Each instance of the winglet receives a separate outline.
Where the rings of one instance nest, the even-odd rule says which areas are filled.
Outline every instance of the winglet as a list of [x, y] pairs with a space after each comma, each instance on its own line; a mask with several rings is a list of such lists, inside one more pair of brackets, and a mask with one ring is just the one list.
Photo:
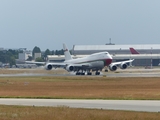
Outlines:
[[71, 60], [72, 58], [68, 49], [65, 44], [63, 44], [63, 48], [65, 57], [65, 60]]
[[141, 54], [133, 48], [130, 48], [131, 55], [132, 54]]

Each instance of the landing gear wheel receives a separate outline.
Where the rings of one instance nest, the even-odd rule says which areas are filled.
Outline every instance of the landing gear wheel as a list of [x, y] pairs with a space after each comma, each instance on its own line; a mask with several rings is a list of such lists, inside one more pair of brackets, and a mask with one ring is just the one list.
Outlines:
[[92, 73], [90, 72], [88, 72], [87, 75], [92, 75]]
[[82, 72], [81, 75], [85, 75], [86, 74]]
[[76, 72], [76, 75], [80, 75], [80, 73], [78, 72]]
[[96, 72], [95, 75], [100, 75], [100, 72]]

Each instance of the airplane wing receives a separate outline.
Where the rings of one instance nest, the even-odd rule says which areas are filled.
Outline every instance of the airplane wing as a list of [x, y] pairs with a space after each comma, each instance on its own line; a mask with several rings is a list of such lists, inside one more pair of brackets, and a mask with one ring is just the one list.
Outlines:
[[134, 61], [134, 59], [130, 60], [129, 60], [117, 62], [110, 63], [113, 65], [118, 65], [123, 64], [130, 63]]
[[25, 61], [25, 63], [34, 64], [46, 65], [50, 65], [54, 67], [60, 66], [58, 67], [60, 67], [63, 66], [61, 67], [68, 65], [65, 63], [55, 62], [51, 63], [53, 62], [41, 62], [29, 61]]
[[126, 69], [128, 67], [127, 63], [130, 63], [134, 61], [134, 59], [130, 60], [122, 61], [118, 62], [114, 62], [109, 65], [109, 69], [112, 71], [116, 71], [117, 70], [117, 66], [118, 66], [122, 69]]
[[34, 64], [38, 64], [45, 65], [47, 63], [45, 62], [41, 62], [29, 61], [24, 61], [25, 63]]
[[46, 70], [50, 70], [54, 67], [55, 68], [59, 67], [64, 68], [68, 65], [65, 63], [55, 62], [51, 63], [53, 62], [42, 62], [28, 61], [24, 61], [25, 63], [34, 64], [44, 65], [46, 69]]
[[64, 67], [68, 65], [65, 63], [64, 63], [56, 62], [58, 63], [54, 62], [52, 63], [51, 61], [50, 63], [46, 63], [46, 67], [47, 65], [51, 65], [53, 67]]
[[[60, 67], [63, 66], [61, 67], [65, 66], [64, 67], [71, 64], [65, 63], [61, 62], [63, 63], [59, 62], [42, 62], [28, 61], [24, 61], [25, 63], [34, 64], [48, 65], [52, 65], [53, 67], [60, 66]], [[72, 64], [73, 66], [77, 67], [81, 67], [85, 64]]]
[[55, 62], [53, 63], [46, 63], [45, 67], [47, 70], [51, 70], [54, 66], [54, 68], [64, 68], [68, 71], [72, 71], [78, 69], [83, 69], [89, 67], [89, 64], [88, 63], [78, 64], [62, 63], [60, 63], [56, 62], [58, 63]]

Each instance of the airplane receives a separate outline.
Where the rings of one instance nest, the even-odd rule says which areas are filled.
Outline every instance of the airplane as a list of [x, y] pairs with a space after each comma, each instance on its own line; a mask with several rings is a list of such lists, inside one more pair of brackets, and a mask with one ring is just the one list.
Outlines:
[[96, 71], [95, 74], [96, 75], [100, 75], [100, 72], [98, 71], [102, 71], [102, 69], [106, 66], [108, 66], [111, 72], [112, 71], [116, 71], [118, 66], [122, 69], [126, 69], [128, 67], [127, 63], [133, 62], [134, 58], [133, 60], [129, 60], [125, 61], [117, 62], [112, 63], [112, 56], [107, 52], [100, 52], [89, 55], [82, 58], [78, 58], [74, 59], [72, 58], [70, 53], [65, 44], [63, 44], [64, 53], [65, 57], [65, 61], [63, 62], [58, 62], [60, 63], [54, 62], [38, 62], [24, 61], [27, 63], [44, 64], [46, 70], [50, 70], [54, 67], [55, 68], [59, 67], [63, 68], [69, 72], [75, 72], [77, 76], [78, 75], [85, 75], [85, 72], [87, 72], [87, 75], [92, 75], [92, 72], [90, 71]]
[[129, 47], [131, 54], [140, 54], [138, 51], [131, 47], [130, 49]]
[[[147, 54], [142, 54], [137, 51], [137, 50], [135, 50], [134, 48], [129, 48], [130, 49], [131, 54], [137, 55], [143, 57], [145, 59], [145, 58], [149, 58], [150, 57], [151, 58], [151, 68], [152, 68], [152, 57], [154, 56], [152, 54], [148, 54], [148, 55]], [[157, 65], [160, 66], [160, 63]], [[143, 56], [144, 56], [144, 57]], [[147, 67], [147, 66], [146, 66]]]

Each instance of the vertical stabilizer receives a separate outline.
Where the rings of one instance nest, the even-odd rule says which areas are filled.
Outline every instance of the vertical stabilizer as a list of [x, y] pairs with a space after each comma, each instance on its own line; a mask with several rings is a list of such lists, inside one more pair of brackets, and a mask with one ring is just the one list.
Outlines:
[[131, 55], [132, 54], [141, 54], [133, 48], [130, 48]]
[[65, 44], [63, 44], [63, 48], [65, 57], [65, 60], [71, 60], [72, 58], [68, 49]]

